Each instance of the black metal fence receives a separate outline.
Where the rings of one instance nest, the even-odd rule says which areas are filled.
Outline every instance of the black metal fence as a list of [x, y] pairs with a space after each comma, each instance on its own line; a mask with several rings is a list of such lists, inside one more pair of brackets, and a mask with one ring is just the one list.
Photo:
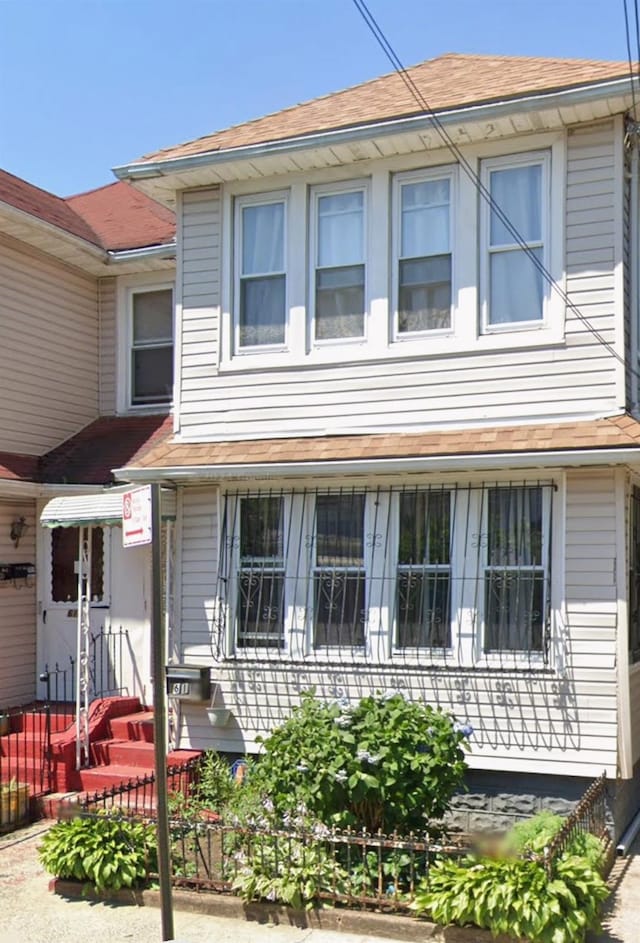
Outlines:
[[[95, 633], [91, 633], [89, 643], [89, 672], [90, 694], [92, 698], [110, 695], [124, 695], [128, 693], [124, 669], [133, 665], [133, 656], [131, 650], [128, 630], [121, 627], [117, 629], [101, 629]], [[57, 662], [52, 666], [46, 665], [39, 677], [40, 682], [44, 686], [42, 690], [43, 700], [48, 703], [69, 703], [75, 701], [76, 693], [76, 659], [70, 655], [68, 664], [62, 665]]]
[[51, 729], [51, 712], [49, 707], [35, 707], [26, 709], [14, 709], [0, 713], [0, 831], [12, 830], [28, 817], [30, 799], [42, 796], [51, 791], [51, 770], [50, 751]]
[[[426, 876], [435, 858], [460, 857], [488, 847], [485, 840], [464, 833], [438, 840], [428, 833], [403, 835], [332, 829], [319, 824], [295, 829], [271, 829], [260, 823], [254, 827], [221, 821], [216, 814], [196, 810], [189, 816], [170, 820], [174, 884], [224, 892], [234, 892], [246, 897], [277, 895], [273, 888], [280, 878], [285, 885], [301, 881], [304, 874], [316, 900], [397, 912], [409, 910], [417, 887]], [[555, 859], [566, 851], [573, 838], [581, 832], [593, 833], [607, 845], [609, 838], [606, 822], [606, 781], [604, 774], [590, 786], [546, 851], [543, 861], [550, 873]], [[75, 809], [86, 816], [107, 811], [120, 815], [155, 820], [156, 777], [149, 775], [95, 794], [82, 796]], [[198, 779], [199, 758], [168, 770], [169, 791], [189, 795], [191, 785]], [[271, 889], [261, 896], [260, 884]]]

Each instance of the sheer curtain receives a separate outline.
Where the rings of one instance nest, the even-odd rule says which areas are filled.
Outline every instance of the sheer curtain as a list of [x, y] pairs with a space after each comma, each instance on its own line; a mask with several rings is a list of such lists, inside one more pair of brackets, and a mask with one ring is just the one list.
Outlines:
[[285, 341], [284, 202], [245, 206], [242, 210], [242, 258], [240, 312], [240, 346], [250, 346], [280, 343]]
[[[493, 324], [540, 320], [543, 315], [543, 300], [544, 292], [542, 275], [525, 252], [517, 246], [514, 237], [493, 210], [490, 219], [490, 300], [489, 321]], [[531, 165], [492, 171], [490, 175], [491, 196], [512, 223], [524, 242], [528, 244], [537, 257], [542, 261], [542, 165]]]
[[316, 340], [345, 337], [361, 337], [364, 333], [364, 191], [349, 192], [319, 196], [317, 203], [316, 292], [315, 319]]

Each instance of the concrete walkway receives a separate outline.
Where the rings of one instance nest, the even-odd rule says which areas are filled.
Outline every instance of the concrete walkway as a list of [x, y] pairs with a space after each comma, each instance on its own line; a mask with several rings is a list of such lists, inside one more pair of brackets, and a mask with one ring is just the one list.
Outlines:
[[[48, 891], [49, 877], [38, 862], [37, 849], [39, 841], [50, 823], [40, 822], [0, 839], [0, 940], [4, 943], [119, 943], [162, 943], [160, 910], [151, 907], [67, 899]], [[385, 943], [383, 938], [280, 925], [272, 926], [177, 910], [174, 911], [175, 937], [179, 943], [302, 943]], [[627, 858], [617, 860], [611, 875], [613, 894], [607, 904], [603, 921], [603, 933], [589, 935], [588, 943], [638, 943], [640, 939], [640, 838]]]

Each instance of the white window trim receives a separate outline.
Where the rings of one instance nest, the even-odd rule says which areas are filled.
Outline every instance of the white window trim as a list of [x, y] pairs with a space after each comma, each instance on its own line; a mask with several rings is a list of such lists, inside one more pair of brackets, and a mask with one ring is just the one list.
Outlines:
[[[309, 203], [308, 245], [309, 271], [308, 283], [309, 287], [307, 306], [307, 329], [310, 347], [317, 349], [322, 349], [338, 347], [342, 350], [346, 346], [361, 346], [367, 344], [370, 333], [369, 316], [370, 306], [369, 273], [371, 264], [370, 255], [371, 240], [369, 231], [370, 223], [369, 207], [371, 199], [369, 180], [347, 180], [339, 183], [316, 185], [310, 188]], [[363, 334], [358, 336], [318, 339], [315, 335], [315, 293], [317, 262], [318, 201], [322, 196], [361, 192], [363, 196], [363, 255], [362, 262], [352, 264], [362, 264], [364, 268]]]
[[[455, 336], [456, 330], [457, 300], [457, 204], [458, 199], [457, 170], [456, 165], [444, 165], [437, 167], [398, 173], [393, 176], [392, 195], [391, 281], [390, 311], [392, 315], [391, 335], [393, 344], [409, 344], [430, 339]], [[398, 327], [399, 305], [399, 265], [401, 258], [402, 210], [401, 192], [405, 184], [448, 179], [450, 188], [449, 221], [451, 265], [451, 324], [450, 328], [399, 333]]]
[[[560, 609], [563, 576], [565, 475], [561, 472], [540, 482], [505, 474], [482, 480], [459, 476], [438, 478], [436, 488], [459, 488], [451, 507], [451, 645], [445, 648], [397, 647], [394, 617], [399, 533], [399, 492], [386, 490], [390, 483], [381, 484], [380, 492], [369, 482], [361, 486], [365, 494], [364, 529], [365, 606], [368, 614], [363, 647], [333, 646], [314, 647], [313, 575], [315, 568], [315, 499], [303, 501], [302, 494], [290, 495], [288, 484], [283, 486], [283, 535], [300, 527], [314, 536], [308, 547], [285, 547], [284, 614], [284, 637], [282, 649], [255, 646], [246, 651], [236, 645], [237, 578], [239, 559], [239, 513], [233, 512], [234, 527], [229, 594], [226, 598], [226, 656], [240, 662], [255, 660], [256, 655], [285, 663], [343, 662], [347, 652], [349, 663], [395, 667], [424, 665], [427, 651], [429, 665], [453, 669], [562, 671], [563, 667], [559, 630], [565, 622]], [[548, 658], [542, 652], [511, 650], [484, 652], [484, 580], [486, 549], [479, 548], [478, 578], [483, 577], [475, 600], [473, 581], [459, 578], [465, 571], [465, 541], [472, 531], [480, 540], [486, 528], [487, 507], [481, 508], [481, 488], [531, 486], [543, 487], [543, 569], [548, 585], [549, 598], [544, 600], [549, 612]], [[376, 520], [388, 525], [385, 551], [376, 554], [372, 540], [376, 540]], [[247, 494], [279, 493], [275, 482], [257, 483]], [[379, 605], [371, 592], [381, 578], [383, 587]], [[358, 492], [359, 484], [345, 484], [349, 491]], [[224, 506], [225, 494], [221, 490], [219, 509]], [[329, 490], [340, 493], [340, 481]], [[551, 486], [556, 495], [551, 509]], [[468, 527], [457, 526], [468, 517]], [[468, 543], [466, 556], [475, 551]], [[424, 481], [425, 490], [435, 482]], [[410, 485], [420, 491], [420, 482]], [[215, 609], [222, 603], [217, 599]]]
[[[543, 277], [543, 303], [542, 318], [528, 321], [515, 321], [496, 324], [490, 323], [490, 258], [491, 254], [490, 235], [491, 205], [482, 195], [479, 222], [480, 265], [479, 278], [481, 305], [481, 334], [499, 334], [549, 329], [550, 323], [550, 297], [552, 290], [547, 280]], [[492, 171], [513, 169], [520, 167], [540, 166], [542, 170], [541, 240], [537, 240], [525, 244], [537, 247], [538, 242], [542, 242], [542, 264], [548, 273], [551, 267], [550, 243], [551, 239], [551, 210], [552, 192], [551, 169], [551, 151], [546, 150], [484, 159], [481, 163], [481, 180], [486, 192], [490, 193], [490, 176]], [[509, 251], [507, 248], [498, 251]]]
[[[266, 188], [257, 194], [255, 181], [236, 182], [223, 186], [222, 217], [221, 341], [217, 363], [220, 374], [241, 374], [255, 370], [276, 370], [284, 374], [324, 365], [380, 364], [386, 361], [407, 362], [466, 354], [559, 348], [565, 344], [565, 305], [560, 294], [548, 288], [544, 322], [501, 325], [485, 332], [482, 328], [482, 262], [478, 250], [483, 200], [471, 179], [456, 165], [442, 163], [443, 151], [368, 161], [366, 178], [359, 167], [351, 178], [347, 167], [290, 174], [288, 190]], [[455, 194], [452, 206], [452, 332], [415, 334], [408, 338], [394, 337], [395, 304], [393, 233], [398, 200], [392, 198], [395, 179], [405, 175], [436, 176], [454, 170]], [[367, 255], [365, 276], [368, 330], [366, 338], [312, 343], [310, 324], [310, 274], [312, 258], [309, 243], [312, 190], [356, 189], [367, 185]], [[233, 236], [236, 200], [251, 198], [264, 202], [283, 196], [288, 197], [287, 232], [287, 307], [288, 319], [287, 349], [253, 349], [235, 353], [233, 349], [235, 240]], [[529, 163], [542, 153], [550, 157], [547, 255], [545, 263], [559, 289], [565, 290], [564, 251], [566, 171], [566, 140], [564, 132], [547, 132], [507, 141], [488, 141], [463, 147], [468, 165], [478, 172], [489, 161]]]
[[[232, 318], [233, 329], [232, 342], [232, 358], [240, 358], [265, 355], [288, 351], [290, 338], [289, 295], [289, 191], [272, 191], [270, 192], [236, 196], [234, 200], [233, 221], [233, 283]], [[281, 273], [271, 273], [285, 275], [285, 297], [284, 342], [276, 344], [254, 345], [240, 346], [240, 306], [242, 266], [242, 209], [249, 206], [265, 206], [283, 203], [283, 254], [284, 268]]]
[[[176, 320], [175, 316], [176, 288], [173, 280], [167, 280], [166, 272], [153, 275], [126, 276], [118, 280], [117, 303], [117, 360], [116, 375], [117, 389], [116, 404], [118, 414], [139, 413], [161, 413], [170, 411], [174, 400], [178, 365], [176, 361]], [[136, 294], [160, 290], [171, 290], [173, 302], [173, 348], [174, 390], [173, 396], [167, 402], [144, 404], [132, 404], [132, 379], [131, 375], [133, 331], [133, 298]]]

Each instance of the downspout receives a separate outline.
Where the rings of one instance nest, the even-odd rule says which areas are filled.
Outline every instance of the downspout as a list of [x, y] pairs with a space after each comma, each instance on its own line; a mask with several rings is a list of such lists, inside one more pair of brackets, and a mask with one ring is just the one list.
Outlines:
[[[638, 232], [639, 218], [638, 208], [639, 188], [638, 174], [639, 170], [638, 137], [640, 127], [635, 121], [627, 124], [627, 140], [631, 149], [629, 225], [630, 229], [629, 266], [630, 290], [629, 304], [630, 324], [630, 362], [633, 370], [637, 371], [640, 364], [639, 349], [640, 338], [639, 333], [638, 289], [639, 281], [639, 236]], [[640, 391], [638, 379], [633, 375], [631, 379], [632, 394], [631, 399], [631, 408], [634, 413], [639, 409]]]

